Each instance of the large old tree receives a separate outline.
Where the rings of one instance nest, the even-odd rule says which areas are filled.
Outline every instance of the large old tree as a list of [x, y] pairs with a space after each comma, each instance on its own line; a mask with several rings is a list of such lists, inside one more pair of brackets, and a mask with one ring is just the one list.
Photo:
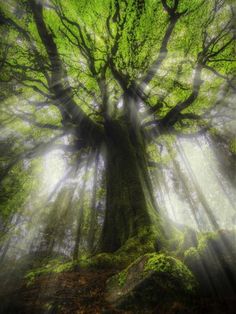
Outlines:
[[207, 132], [214, 134], [211, 123], [220, 106], [224, 108], [228, 103], [226, 99], [235, 91], [233, 70], [235, 46], [235, 8], [231, 0], [144, 0], [67, 1], [55, 0], [29, 0], [13, 1], [1, 1], [0, 19], [2, 36], [1, 43], [1, 80], [3, 88], [1, 92], [1, 119], [3, 124], [22, 123], [26, 129], [15, 135], [20, 144], [10, 162], [3, 163], [1, 180], [5, 179], [13, 167], [21, 160], [31, 159], [49, 149], [64, 148], [78, 163], [81, 157], [99, 154], [104, 161], [106, 191], [105, 214], [100, 241], [100, 251], [113, 252], [122, 246], [127, 239], [138, 234], [141, 228], [155, 225], [163, 235], [164, 223], [161, 219], [153, 193], [149, 169], [159, 165], [150, 157], [149, 148], [153, 143], [162, 150], [162, 144], [158, 145], [160, 138], [164, 136], [176, 136], [182, 133], [186, 136]]

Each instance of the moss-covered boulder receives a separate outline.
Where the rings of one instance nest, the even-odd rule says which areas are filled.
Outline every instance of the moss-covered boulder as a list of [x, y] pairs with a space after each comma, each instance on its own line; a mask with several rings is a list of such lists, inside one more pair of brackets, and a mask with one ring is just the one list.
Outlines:
[[184, 260], [185, 262], [195, 275], [200, 285], [201, 294], [212, 295], [220, 295], [218, 296], [227, 295], [235, 295], [236, 291], [236, 263], [235, 265], [236, 257], [236, 230], [220, 230], [216, 232], [209, 232], [201, 235], [199, 238], [197, 247], [193, 247], [187, 250], [184, 255]]
[[124, 270], [108, 280], [107, 285], [106, 300], [116, 307], [124, 309], [134, 309], [142, 306], [147, 308], [164, 302], [172, 304], [174, 302], [185, 298], [194, 292], [196, 287], [195, 279], [189, 269], [179, 260], [165, 254], [149, 253], [151, 254], [146, 254], [139, 258]]

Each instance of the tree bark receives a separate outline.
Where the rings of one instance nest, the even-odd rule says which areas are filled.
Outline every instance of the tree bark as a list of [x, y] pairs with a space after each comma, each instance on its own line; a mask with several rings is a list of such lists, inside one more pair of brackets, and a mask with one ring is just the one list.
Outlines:
[[88, 234], [88, 249], [91, 254], [94, 250], [95, 242], [95, 235], [96, 231], [97, 221], [96, 205], [97, 197], [98, 171], [99, 155], [99, 151], [97, 151], [95, 156], [94, 175], [93, 185], [91, 202], [90, 219]]
[[152, 225], [152, 217], [158, 214], [155, 208], [154, 199], [150, 190], [150, 184], [147, 171], [147, 166], [145, 163], [145, 149], [140, 141], [129, 128], [125, 122], [116, 120], [107, 122], [106, 129], [107, 138], [106, 143], [106, 185], [107, 189], [105, 217], [100, 242], [100, 251], [105, 252], [113, 252], [120, 248], [129, 238], [138, 234], [141, 228]]

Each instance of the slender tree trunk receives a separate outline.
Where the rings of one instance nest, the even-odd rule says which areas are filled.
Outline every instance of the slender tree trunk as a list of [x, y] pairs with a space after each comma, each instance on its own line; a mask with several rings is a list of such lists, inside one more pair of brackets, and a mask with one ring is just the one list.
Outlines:
[[95, 236], [97, 220], [96, 205], [97, 184], [98, 174], [98, 169], [99, 155], [99, 151], [97, 151], [96, 154], [95, 158], [94, 175], [93, 187], [91, 203], [90, 220], [88, 235], [88, 248], [90, 252], [92, 252], [94, 248]]
[[3, 248], [2, 252], [1, 253], [0, 261], [0, 265], [2, 264], [4, 260], [10, 246], [11, 242], [11, 238], [9, 238], [6, 243], [4, 247]]
[[199, 209], [196, 202], [192, 196], [192, 194], [189, 186], [187, 176], [186, 178], [184, 173], [183, 173], [179, 164], [176, 160], [172, 153], [170, 148], [168, 148], [168, 151], [171, 157], [174, 168], [176, 175], [177, 178], [181, 181], [182, 185], [186, 200], [189, 204], [192, 215], [197, 226], [199, 231], [202, 231], [203, 228], [202, 223], [199, 219], [198, 217]]
[[78, 259], [80, 246], [81, 236], [82, 232], [83, 220], [83, 205], [80, 206], [77, 220], [77, 228], [76, 232], [75, 243], [73, 251], [73, 260], [74, 260]]
[[177, 150], [185, 165], [193, 185], [199, 201], [204, 209], [213, 230], [218, 230], [219, 228], [218, 222], [217, 221], [210, 206], [208, 201], [199, 185], [199, 184], [195, 175], [194, 172], [193, 172], [188, 160], [185, 155], [183, 148], [180, 143], [176, 145]]
[[[6, 242], [6, 243], [3, 244], [3, 248], [1, 248], [0, 264], [1, 265], [3, 263], [9, 249], [12, 241], [12, 237], [10, 234], [10, 236]], [[19, 223], [21, 215], [20, 211], [17, 215], [15, 223], [15, 227]]]
[[74, 188], [63, 188], [59, 193], [55, 201], [52, 209], [47, 218], [47, 223], [43, 232], [42, 238], [41, 242], [39, 246], [39, 253], [49, 257], [53, 252], [55, 246], [59, 247], [65, 235], [66, 228], [66, 224], [70, 210], [72, 205], [72, 201], [74, 193]]
[[[81, 240], [82, 231], [83, 227], [84, 217], [84, 198], [86, 183], [87, 182], [86, 177], [85, 177], [82, 184], [79, 195], [79, 205], [77, 217], [77, 223], [75, 239], [75, 243], [73, 251], [73, 260], [79, 259], [78, 258]], [[90, 157], [87, 162], [86, 167], [85, 174], [87, 171], [90, 160]]]

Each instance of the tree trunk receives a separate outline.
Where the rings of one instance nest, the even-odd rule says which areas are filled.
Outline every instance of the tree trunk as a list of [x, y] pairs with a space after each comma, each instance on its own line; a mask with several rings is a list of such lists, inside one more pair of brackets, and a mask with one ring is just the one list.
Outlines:
[[[87, 181], [85, 177], [79, 194], [79, 206], [77, 220], [77, 226], [75, 239], [75, 243], [73, 251], [73, 260], [79, 259], [78, 258], [79, 254], [79, 250], [81, 241], [81, 237], [82, 233], [84, 218], [84, 200], [86, 183]], [[86, 167], [86, 173], [87, 171], [90, 159], [88, 159]]]
[[95, 241], [95, 237], [97, 222], [96, 204], [97, 198], [97, 187], [98, 181], [97, 183], [98, 177], [98, 169], [99, 155], [99, 151], [97, 151], [95, 157], [94, 176], [93, 185], [91, 202], [90, 219], [89, 227], [88, 232], [88, 249], [91, 254], [94, 250]]
[[151, 226], [153, 222], [153, 217], [157, 216], [157, 212], [155, 209], [155, 204], [147, 171], [146, 159], [144, 146], [141, 141], [127, 124], [118, 120], [107, 123], [106, 128], [107, 137], [106, 144], [106, 184], [107, 188], [105, 217], [100, 242], [100, 251], [105, 252], [113, 252], [120, 248], [125, 242], [129, 238], [138, 234], [141, 229], [146, 226]]

